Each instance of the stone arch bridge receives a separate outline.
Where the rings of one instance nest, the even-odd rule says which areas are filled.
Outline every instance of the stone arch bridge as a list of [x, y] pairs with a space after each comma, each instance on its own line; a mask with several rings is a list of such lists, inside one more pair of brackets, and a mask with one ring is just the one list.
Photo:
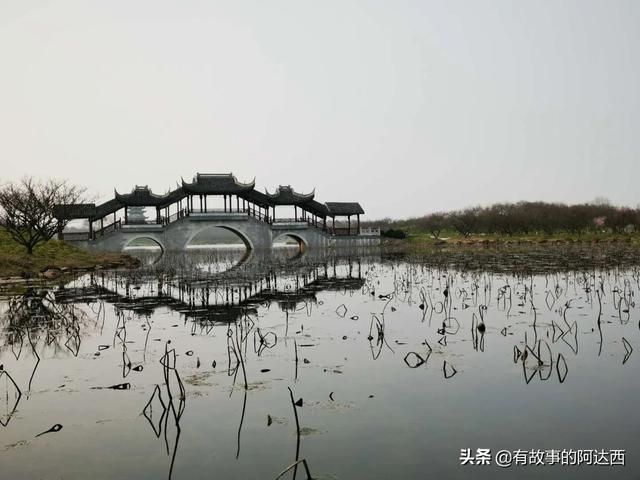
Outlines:
[[[315, 192], [303, 194], [296, 192], [289, 186], [281, 186], [272, 194], [255, 190], [255, 183], [239, 183], [232, 174], [197, 174], [190, 184], [182, 180], [182, 185], [163, 195], [156, 195], [146, 186], [138, 186], [129, 194], [115, 193], [115, 198], [100, 205], [90, 204], [58, 205], [55, 215], [64, 222], [76, 219], [86, 219], [89, 231], [60, 231], [58, 237], [86, 248], [107, 251], [121, 251], [135, 240], [143, 238], [152, 240], [165, 251], [183, 251], [200, 232], [213, 227], [219, 227], [235, 233], [249, 250], [271, 248], [277, 238], [286, 237], [296, 240], [301, 249], [329, 247], [359, 247], [379, 244], [379, 230], [360, 229], [360, 215], [365, 212], [357, 202], [329, 202], [322, 204], [314, 200]], [[282, 218], [279, 214], [284, 206], [294, 210], [294, 218]], [[148, 220], [145, 213], [150, 209], [155, 209], [155, 218]], [[224, 209], [215, 208], [212, 204], [224, 200]], [[342, 218], [341, 223], [336, 224], [336, 217]]]
[[87, 248], [105, 251], [121, 251], [134, 241], [140, 239], [150, 239], [165, 251], [183, 251], [199, 233], [214, 227], [222, 228], [236, 234], [242, 241], [248, 250], [267, 248], [272, 248], [275, 241], [283, 237], [294, 239], [302, 249], [335, 246], [355, 246], [368, 244], [366, 236], [356, 238], [342, 237], [337, 239], [325, 232], [301, 222], [282, 222], [270, 224], [244, 214], [199, 213], [183, 217], [167, 225], [144, 224], [122, 225], [104, 233], [100, 232], [91, 240], [82, 234], [66, 233], [63, 239]]

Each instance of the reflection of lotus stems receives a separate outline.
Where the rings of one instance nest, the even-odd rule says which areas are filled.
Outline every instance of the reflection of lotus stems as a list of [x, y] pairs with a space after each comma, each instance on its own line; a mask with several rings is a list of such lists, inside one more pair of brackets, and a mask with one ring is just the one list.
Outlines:
[[[558, 353], [558, 358], [556, 362], [556, 369], [560, 383], [563, 383], [566, 378], [568, 371], [568, 367], [566, 361], [564, 357], [561, 353]], [[561, 373], [560, 369], [562, 364], [562, 368], [564, 371], [564, 373]]]
[[[231, 325], [228, 326], [227, 335], [228, 342], [231, 341], [231, 345], [227, 347], [229, 360], [230, 363], [230, 353], [232, 352], [236, 359], [236, 367], [233, 369], [234, 381], [235, 384], [235, 377], [239, 365], [242, 369], [244, 380], [244, 389], [248, 390], [248, 385], [242, 349], [242, 344], [240, 339], [242, 335], [239, 338], [238, 331], [238, 325], [236, 322], [235, 327], [235, 333], [231, 330]], [[231, 369], [229, 373], [231, 376]]]
[[[289, 391], [292, 405], [294, 412], [295, 419], [296, 425], [297, 438], [296, 449], [295, 463], [293, 465], [294, 470], [293, 477], [295, 480], [297, 472], [297, 466], [299, 462], [300, 438], [300, 429], [299, 420], [298, 416], [296, 403], [294, 399], [293, 393], [290, 387], [287, 387]], [[306, 462], [304, 462], [307, 473], [308, 478], [311, 479], [311, 478]], [[277, 477], [278, 479], [282, 474]]]
[[247, 400], [247, 391], [245, 387], [243, 402], [243, 406], [239, 425], [237, 435], [237, 446], [236, 459], [240, 458], [239, 457], [240, 449], [240, 442], [241, 432], [245, 415]]
[[299, 359], [298, 355], [297, 342], [295, 338], [294, 339], [294, 345], [295, 365], [295, 371], [294, 382], [297, 382], [298, 374], [298, 369]]
[[[293, 468], [297, 468], [297, 466], [301, 463], [302, 463], [305, 469], [307, 476], [307, 480], [313, 480], [313, 476], [312, 478], [306, 459], [302, 459], [298, 461], [297, 461], [286, 468], [273, 480], [277, 480], [279, 479], [286, 473]], [[295, 475], [294, 473], [294, 477], [295, 479]]]
[[627, 338], [622, 337], [623, 347], [624, 345], [625, 351], [625, 356], [623, 360], [623, 366], [627, 362], [630, 357], [632, 352], [633, 352], [633, 348], [630, 343], [625, 339]]
[[[0, 372], [0, 380], [4, 375], [7, 389], [5, 399], [7, 403], [7, 412], [3, 415], [7, 418], [4, 420], [0, 416], [0, 425], [6, 427], [11, 419], [16, 410], [22, 396], [21, 390], [15, 381], [11, 376], [6, 370], [2, 369]], [[9, 391], [8, 387], [10, 381], [17, 393], [17, 395], [13, 404], [11, 411], [9, 411]]]
[[30, 331], [31, 330], [27, 329], [27, 337], [32, 349], [33, 354], [36, 356], [37, 360], [30, 377], [28, 385], [28, 390], [30, 393], [32, 386], [32, 382], [41, 359], [40, 358], [39, 354], [37, 352], [36, 346], [32, 340], [31, 337]]

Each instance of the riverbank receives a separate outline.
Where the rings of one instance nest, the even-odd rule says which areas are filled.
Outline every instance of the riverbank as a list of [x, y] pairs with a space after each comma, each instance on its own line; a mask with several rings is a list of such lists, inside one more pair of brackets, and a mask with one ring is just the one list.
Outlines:
[[640, 248], [640, 233], [621, 234], [617, 233], [580, 233], [576, 234], [560, 233], [548, 235], [540, 234], [518, 235], [506, 235], [482, 234], [465, 236], [448, 232], [435, 239], [430, 233], [408, 233], [407, 237], [403, 239], [383, 238], [383, 245], [393, 248], [419, 249], [446, 246], [457, 246], [466, 247], [530, 245], [534, 246], [553, 245], [568, 245], [572, 244], [585, 245], [610, 244], [621, 244], [633, 246]]
[[53, 279], [63, 274], [81, 271], [108, 268], [131, 268], [139, 266], [138, 260], [126, 254], [89, 252], [62, 241], [52, 240], [39, 245], [35, 248], [33, 256], [26, 254], [25, 249], [14, 241], [7, 232], [0, 230], [0, 278], [14, 277], [27, 278], [46, 278]]
[[556, 272], [581, 271], [586, 269], [637, 268], [640, 264], [640, 236], [635, 235], [603, 235], [599, 237], [591, 238], [585, 235], [573, 237], [529, 237], [487, 238], [482, 236], [456, 237], [440, 240], [415, 238], [399, 239], [383, 239], [382, 252], [391, 258], [406, 259], [435, 268], [451, 268], [463, 270], [515, 274], [543, 274]]

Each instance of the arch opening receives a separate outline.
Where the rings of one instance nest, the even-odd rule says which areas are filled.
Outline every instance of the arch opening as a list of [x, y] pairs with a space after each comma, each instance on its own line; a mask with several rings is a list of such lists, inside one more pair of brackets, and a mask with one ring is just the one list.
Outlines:
[[273, 247], [280, 249], [288, 249], [295, 250], [300, 253], [302, 253], [306, 251], [308, 247], [306, 240], [300, 236], [295, 234], [289, 233], [282, 233], [273, 239]]
[[162, 251], [164, 248], [160, 242], [155, 239], [151, 237], [137, 237], [128, 241], [123, 248], [123, 250], [156, 250], [158, 249]]
[[150, 237], [137, 237], [128, 241], [123, 247], [123, 251], [139, 259], [143, 265], [150, 265], [155, 263], [163, 256], [164, 248], [162, 244], [156, 240]]
[[227, 272], [245, 263], [253, 250], [251, 244], [247, 238], [238, 231], [232, 228], [224, 226], [211, 226], [203, 229], [191, 237], [185, 245], [185, 252], [191, 259], [195, 267], [201, 272], [211, 275]]
[[253, 248], [249, 240], [239, 231], [230, 227], [222, 226], [211, 226], [199, 231], [188, 240], [185, 246], [185, 250], [250, 250]]

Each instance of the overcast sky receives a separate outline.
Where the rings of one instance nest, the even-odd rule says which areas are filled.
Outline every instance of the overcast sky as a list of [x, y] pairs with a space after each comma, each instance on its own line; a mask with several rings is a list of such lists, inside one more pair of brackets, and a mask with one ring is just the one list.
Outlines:
[[0, 9], [0, 178], [6, 182], [29, 174], [67, 178], [86, 187], [99, 200], [109, 199], [115, 186], [122, 193], [141, 183], [160, 194], [196, 173], [235, 173], [241, 182], [256, 178], [260, 190], [287, 183], [303, 193], [315, 188], [318, 201], [361, 201], [369, 219], [387, 216], [403, 217], [499, 201], [535, 200], [581, 202], [604, 196], [617, 204], [638, 205], [640, 162], [640, 1], [589, 0], [474, 1], [374, 0], [366, 1], [114, 0], [1, 0]]

